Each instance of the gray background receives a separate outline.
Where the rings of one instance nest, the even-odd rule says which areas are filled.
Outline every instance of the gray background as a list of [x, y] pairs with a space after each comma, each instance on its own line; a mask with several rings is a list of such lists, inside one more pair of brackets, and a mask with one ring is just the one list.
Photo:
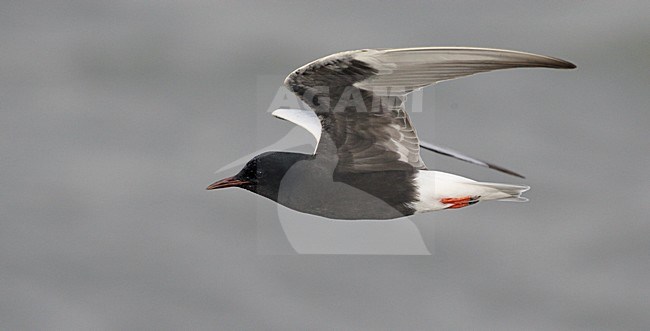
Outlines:
[[[650, 197], [648, 191], [650, 103], [650, 6], [647, 1], [529, 2], [447, 2], [399, 4], [347, 3], [228, 3], [197, 1], [3, 1], [0, 5], [0, 171], [0, 328], [7, 330], [62, 329], [359, 329], [642, 330], [650, 328]], [[440, 84], [424, 94], [425, 111], [412, 116], [421, 137], [509, 167], [528, 176], [526, 181], [426, 153], [424, 160], [440, 169], [481, 180], [531, 184], [529, 204], [484, 203], [460, 210], [434, 213], [413, 217], [433, 256], [363, 256], [265, 255], [257, 253], [258, 212], [276, 207], [243, 190], [203, 191], [219, 167], [284, 135], [292, 125], [258, 114], [266, 109], [257, 101], [274, 97], [256, 94], [259, 75], [282, 75], [313, 59], [342, 50], [375, 47], [440, 46], [447, 45], [507, 48], [556, 56], [577, 63], [578, 71], [514, 70], [485, 74]], [[261, 138], [255, 133], [260, 124], [271, 129]]]

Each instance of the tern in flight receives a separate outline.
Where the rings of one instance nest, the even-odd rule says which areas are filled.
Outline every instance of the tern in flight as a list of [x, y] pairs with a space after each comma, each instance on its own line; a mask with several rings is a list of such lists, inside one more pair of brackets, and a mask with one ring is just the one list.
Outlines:
[[279, 109], [273, 112], [274, 117], [289, 121], [304, 128], [317, 139], [317, 147], [313, 154], [306, 154], [280, 151], [266, 152], [251, 159], [238, 174], [212, 183], [207, 189], [239, 187], [270, 199], [289, 208], [302, 212], [334, 219], [391, 219], [431, 211], [462, 208], [482, 201], [528, 201], [520, 195], [528, 190], [529, 186], [481, 182], [456, 175], [427, 169], [419, 153], [422, 148], [517, 176], [522, 176], [504, 168], [464, 155], [453, 150], [420, 141], [405, 109], [406, 96], [413, 91], [442, 81], [493, 70], [528, 67], [542, 67], [560, 69], [576, 68], [572, 63], [552, 57], [507, 50], [459, 47], [422, 47], [424, 48], [369, 49], [341, 52], [311, 62], [292, 72], [283, 83], [312, 109]]

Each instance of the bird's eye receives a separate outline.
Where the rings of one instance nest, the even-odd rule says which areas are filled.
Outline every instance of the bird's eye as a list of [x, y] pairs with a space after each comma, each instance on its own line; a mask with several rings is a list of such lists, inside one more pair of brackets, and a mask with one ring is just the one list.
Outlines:
[[260, 177], [264, 174], [263, 173], [261, 170], [257, 170], [256, 172], [256, 176], [259, 177]]

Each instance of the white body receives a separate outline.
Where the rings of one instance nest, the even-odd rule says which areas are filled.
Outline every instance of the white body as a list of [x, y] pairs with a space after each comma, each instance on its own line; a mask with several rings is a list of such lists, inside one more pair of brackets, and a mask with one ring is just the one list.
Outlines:
[[412, 207], [416, 209], [416, 213], [420, 213], [445, 209], [453, 205], [441, 203], [441, 199], [464, 197], [479, 197], [478, 201], [496, 200], [505, 201], [527, 201], [527, 199], [519, 195], [531, 188], [527, 186], [504, 184], [479, 182], [463, 177], [456, 175], [438, 171], [420, 170], [416, 176], [415, 180], [418, 190], [419, 201], [413, 203]]

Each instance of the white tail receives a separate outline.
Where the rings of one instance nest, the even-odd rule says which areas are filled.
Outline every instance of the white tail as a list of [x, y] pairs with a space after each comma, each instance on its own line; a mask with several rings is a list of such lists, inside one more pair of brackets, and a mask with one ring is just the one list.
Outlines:
[[478, 197], [478, 201], [498, 200], [499, 201], [516, 201], [521, 202], [528, 201], [528, 199], [520, 195], [531, 188], [527, 186], [495, 183], [478, 182], [467, 178], [452, 174], [436, 171], [419, 171], [415, 179], [415, 183], [418, 190], [418, 201], [415, 201], [412, 205], [416, 212], [423, 212], [453, 208], [457, 208], [472, 204], [470, 200], [466, 201], [467, 204], [455, 206], [448, 199], [457, 199]]
[[528, 201], [528, 199], [520, 195], [530, 189], [529, 186], [495, 183], [475, 182], [470, 184], [486, 188], [492, 189], [494, 190], [488, 190], [488, 192], [478, 200], [491, 200], [508, 201], [523, 202]]

